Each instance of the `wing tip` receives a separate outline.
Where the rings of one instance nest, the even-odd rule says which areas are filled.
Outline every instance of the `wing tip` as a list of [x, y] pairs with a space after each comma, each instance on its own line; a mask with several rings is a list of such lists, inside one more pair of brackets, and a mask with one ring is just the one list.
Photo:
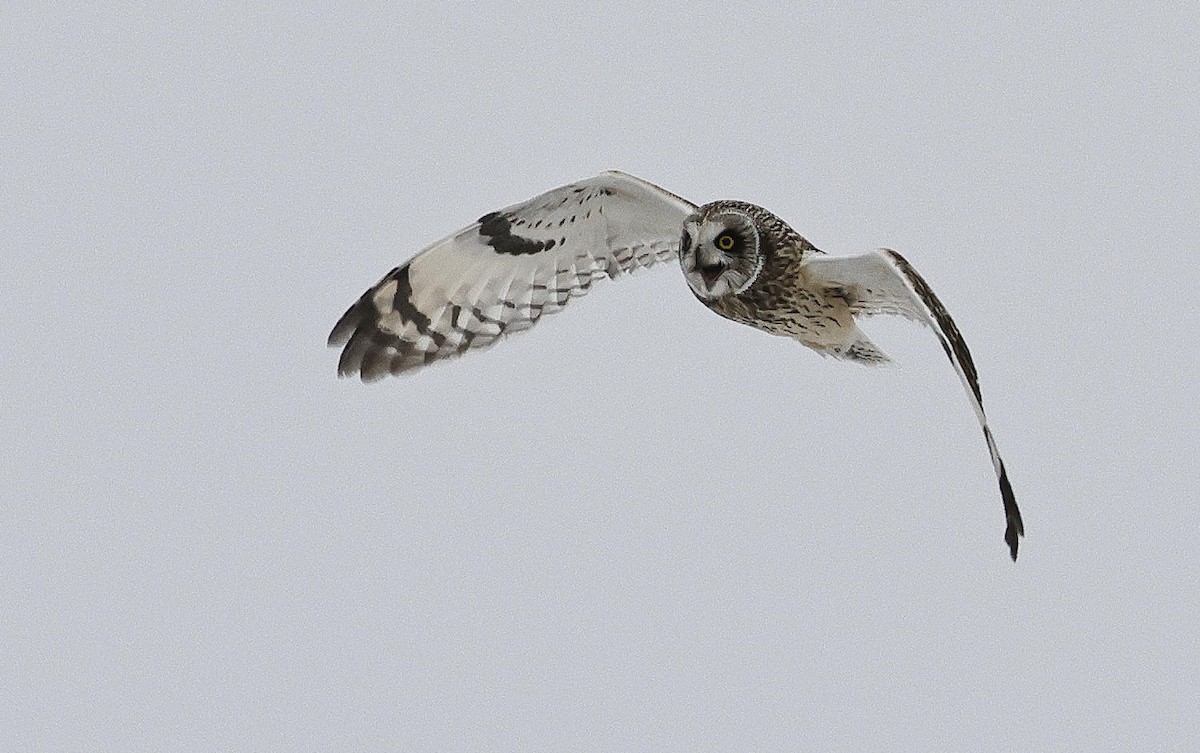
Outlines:
[[327, 347], [333, 348], [344, 346], [349, 342], [361, 319], [361, 315], [357, 310], [359, 304], [356, 304], [346, 311], [333, 328], [327, 338]]
[[1017, 562], [1018, 554], [1019, 539], [1023, 534], [1018, 526], [1014, 526], [1013, 521], [1010, 520], [1006, 528], [1004, 539], [1009, 548], [1010, 556], [1013, 562]]
[[1011, 559], [1017, 561], [1019, 541], [1025, 534], [1022, 517], [1013, 491], [1002, 462], [1000, 466], [999, 481], [1006, 518], [1006, 527], [1004, 539], [1009, 548]]

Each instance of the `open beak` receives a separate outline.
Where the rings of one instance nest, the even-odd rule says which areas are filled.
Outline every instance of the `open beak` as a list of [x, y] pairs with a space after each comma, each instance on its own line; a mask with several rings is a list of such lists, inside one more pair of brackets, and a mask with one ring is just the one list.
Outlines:
[[697, 268], [708, 290], [711, 291], [721, 275], [729, 266], [723, 261], [717, 261], [716, 263], [705, 265], [698, 265]]

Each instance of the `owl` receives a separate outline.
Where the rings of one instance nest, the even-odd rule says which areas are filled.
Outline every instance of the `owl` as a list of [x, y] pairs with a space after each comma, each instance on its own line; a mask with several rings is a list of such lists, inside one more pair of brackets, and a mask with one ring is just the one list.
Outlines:
[[975, 365], [956, 324], [928, 284], [901, 255], [887, 248], [855, 256], [827, 256], [771, 212], [750, 203], [725, 200], [698, 206], [653, 184], [622, 172], [609, 171], [495, 212], [429, 246], [368, 289], [339, 319], [327, 340], [330, 347], [342, 347], [337, 373], [369, 382], [488, 347], [505, 336], [527, 329], [589, 291], [594, 282], [676, 259], [695, 298], [719, 315], [772, 334], [787, 336], [824, 355], [867, 365], [886, 364], [890, 359], [858, 328], [858, 318], [899, 314], [933, 329], [963, 384], [982, 429], [999, 484], [1006, 521], [1005, 539], [1014, 562], [1024, 530], [1018, 506], [984, 409]]

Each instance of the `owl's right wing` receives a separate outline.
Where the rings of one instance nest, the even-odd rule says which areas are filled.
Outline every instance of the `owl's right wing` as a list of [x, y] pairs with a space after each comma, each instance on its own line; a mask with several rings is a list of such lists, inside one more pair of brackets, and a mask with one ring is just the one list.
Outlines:
[[334, 326], [327, 343], [332, 347], [344, 346], [338, 365], [339, 376], [359, 375], [363, 381], [372, 381], [490, 345], [505, 335], [528, 329], [544, 315], [561, 309], [573, 298], [587, 293], [594, 280], [614, 276], [676, 257], [685, 219], [697, 206], [659, 187], [625, 173], [612, 171], [555, 189], [524, 202], [484, 216], [471, 225], [426, 248], [368, 289]]

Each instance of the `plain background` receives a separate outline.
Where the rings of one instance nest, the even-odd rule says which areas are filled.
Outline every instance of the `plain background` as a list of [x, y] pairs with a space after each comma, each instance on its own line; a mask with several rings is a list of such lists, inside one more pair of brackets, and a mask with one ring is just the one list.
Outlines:
[[[1200, 4], [915, 4], [695, 5], [654, 12], [642, 4], [468, 4], [39, 3], [5, 9], [0, 27], [0, 349], [0, 748], [7, 750], [855, 750], [1180, 750], [1200, 748], [1200, 543], [1196, 488], [1200, 109]], [[602, 285], [564, 312], [488, 352], [373, 386], [338, 379], [325, 336], [340, 313], [389, 268], [481, 214], [608, 168], [626, 169], [698, 202], [733, 197], [764, 204], [829, 253], [896, 247], [929, 279], [966, 333], [1028, 529], [1017, 565], [1007, 559], [999, 497], [975, 419], [933, 335], [903, 321], [867, 323], [898, 368], [864, 370], [718, 318], [696, 303], [673, 267]]]

